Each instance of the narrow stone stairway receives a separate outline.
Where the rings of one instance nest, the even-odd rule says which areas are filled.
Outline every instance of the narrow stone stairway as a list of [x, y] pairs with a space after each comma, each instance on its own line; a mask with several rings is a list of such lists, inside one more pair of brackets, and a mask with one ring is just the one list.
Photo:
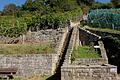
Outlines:
[[45, 80], [61, 80], [61, 66], [62, 66], [65, 59], [66, 52], [68, 47], [71, 36], [72, 32], [73, 29], [71, 29], [68, 33], [64, 43], [64, 48], [63, 52], [59, 61], [59, 63], [54, 75], [52, 76]]

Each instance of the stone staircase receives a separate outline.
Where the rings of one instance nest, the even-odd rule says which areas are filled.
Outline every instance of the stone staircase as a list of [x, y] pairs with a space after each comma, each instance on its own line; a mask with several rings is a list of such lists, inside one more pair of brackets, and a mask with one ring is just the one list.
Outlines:
[[[100, 39], [101, 37], [86, 30], [82, 29], [78, 28], [80, 27], [75, 26], [74, 28], [73, 26], [73, 29], [69, 44], [67, 50], [65, 57], [65, 59], [63, 63], [63, 66], [61, 68], [61, 80], [120, 80], [118, 79], [117, 78], [117, 67], [112, 65], [108, 64], [108, 61], [105, 49], [104, 48], [104, 44], [102, 42], [98, 42], [98, 44], [100, 47], [101, 54], [102, 58], [98, 59], [83, 59], [85, 60], [78, 59], [78, 61], [74, 61], [72, 64], [71, 58], [72, 52], [75, 46], [79, 44], [80, 44], [81, 40], [84, 40], [88, 42], [86, 43], [89, 43], [89, 41], [96, 41]], [[85, 38], [83, 39], [79, 38], [81, 36], [85, 36]], [[78, 35], [79, 33], [79, 37]], [[81, 39], [79, 40], [77, 39]]]

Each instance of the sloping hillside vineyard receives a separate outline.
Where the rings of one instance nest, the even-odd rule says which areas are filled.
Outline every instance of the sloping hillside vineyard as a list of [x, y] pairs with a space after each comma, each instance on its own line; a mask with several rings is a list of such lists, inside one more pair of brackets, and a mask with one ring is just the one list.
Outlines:
[[67, 20], [70, 19], [75, 21], [78, 17], [79, 20], [79, 18], [82, 14], [81, 9], [79, 8], [77, 9], [76, 9], [72, 11], [68, 11], [64, 13], [52, 13], [41, 16], [42, 15], [35, 15], [31, 17], [19, 17], [19, 18], [11, 16], [4, 16], [2, 17], [1, 15], [0, 20], [1, 20], [0, 23], [0, 35], [2, 35], [12, 37], [17, 37], [22, 34], [26, 33], [27, 30], [32, 29], [34, 31], [42, 29], [49, 29], [47, 28], [52, 29], [50, 28], [55, 29], [62, 27], [65, 27], [66, 23]]
[[88, 15], [88, 20], [87, 21], [90, 26], [93, 27], [98, 28], [96, 27], [101, 28], [108, 28], [113, 29], [120, 30], [120, 9], [98, 9], [96, 10], [91, 10], [89, 14]]

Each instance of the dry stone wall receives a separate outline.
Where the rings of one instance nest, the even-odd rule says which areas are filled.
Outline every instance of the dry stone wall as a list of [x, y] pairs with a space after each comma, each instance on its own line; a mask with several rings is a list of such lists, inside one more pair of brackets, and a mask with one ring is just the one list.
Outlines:
[[25, 42], [26, 41], [30, 42], [28, 41], [32, 42], [30, 41], [42, 42], [46, 41], [47, 42], [55, 42], [55, 43], [60, 40], [61, 36], [63, 35], [63, 31], [60, 31], [59, 29], [59, 31], [51, 29], [46, 29], [48, 30], [41, 30], [37, 32], [29, 32], [26, 36]]
[[[74, 28], [73, 29], [73, 30], [70, 41], [67, 52], [65, 58], [63, 66], [61, 68], [61, 80], [117, 80], [117, 67], [112, 65], [109, 65], [108, 62], [106, 54], [104, 47], [104, 45], [100, 42], [98, 42], [99, 46], [100, 46], [101, 54], [102, 58], [98, 59], [77, 59], [77, 61], [73, 61], [75, 62], [71, 63], [71, 56], [73, 49], [74, 48], [76, 44], [76, 40], [74, 40], [78, 38], [76, 38], [77, 36], [77, 34], [79, 34], [76, 27]], [[90, 41], [96, 41], [101, 37], [88, 31], [81, 29], [83, 30], [79, 30], [80, 31], [82, 31], [82, 33], [85, 33], [81, 35], [80, 33], [80, 36], [85, 35], [90, 36], [87, 38], [91, 40], [85, 40], [89, 42]]]
[[94, 42], [101, 38], [101, 37], [95, 34], [91, 33], [91, 32], [84, 29], [79, 29], [79, 31], [80, 37], [79, 35], [82, 46], [83, 45], [91, 44], [90, 43], [90, 42]]
[[0, 55], [0, 68], [17, 68], [18, 70], [16, 75], [19, 76], [30, 76], [36, 74], [46, 75], [50, 75], [54, 74], [55, 68], [56, 68], [56, 64], [59, 58], [58, 54], [33, 54], [19, 55], [15, 54], [17, 55]]
[[[38, 32], [33, 32], [26, 34], [23, 38], [22, 36], [18, 39], [20, 40], [24, 40], [24, 42], [36, 43], [40, 44], [39, 43], [49, 42], [55, 45], [55, 51], [56, 49], [55, 53], [51, 54], [53, 53], [47, 54], [24, 54], [18, 55], [17, 53], [13, 55], [9, 54], [8, 55], [2, 54], [0, 54], [0, 68], [17, 68], [18, 70], [16, 75], [19, 76], [24, 76], [26, 77], [38, 74], [43, 75], [48, 75], [50, 76], [54, 74], [57, 66], [58, 66], [59, 60], [61, 57], [61, 55], [63, 48], [66, 37], [67, 36], [66, 29], [63, 30], [65, 31], [58, 30], [60, 31], [54, 30], [42, 30]], [[7, 38], [5, 37], [0, 37], [0, 40], [5, 41], [3, 40]], [[9, 40], [8, 41], [9, 43]]]
[[107, 63], [106, 59], [102, 58], [78, 58], [80, 59], [76, 59], [75, 62], [74, 60], [72, 64], [77, 65], [100, 65], [107, 64]]
[[120, 32], [112, 31], [111, 32], [107, 31], [103, 31], [98, 29], [86, 28], [85, 29], [87, 30], [98, 35], [102, 36], [103, 37], [112, 35], [114, 37], [118, 37], [116, 38], [120, 39]]
[[13, 36], [13, 38], [2, 36], [0, 36], [0, 43], [12, 44], [13, 43], [22, 43], [22, 36], [15, 38]]
[[108, 60], [104, 46], [103, 42], [102, 41], [98, 41], [100, 39], [101, 37], [97, 35], [92, 33], [89, 31], [83, 29], [79, 29], [79, 33], [80, 37], [79, 35], [80, 39], [80, 42], [83, 44], [81, 45], [90, 44], [90, 42], [94, 42], [97, 41], [99, 42], [98, 43], [97, 45], [100, 47], [101, 58], [96, 59], [98, 58], [88, 58], [90, 59], [85, 58], [81, 58], [74, 61], [73, 60], [73, 64], [86, 65], [99, 65], [108, 64]]
[[6, 43], [9, 43], [13, 41], [14, 43], [16, 40], [16, 44], [18, 41], [20, 43], [24, 42], [31, 43], [44, 43], [49, 42], [55, 45], [56, 46], [61, 40], [63, 33], [64, 35], [64, 31], [63, 30], [65, 29], [58, 30], [50, 29], [46, 29], [48, 30], [41, 30], [37, 32], [27, 32], [27, 34], [25, 35], [21, 35], [21, 36], [17, 38], [13, 38], [2, 36], [0, 36], [0, 41], [2, 41]]
[[25, 37], [25, 42], [32, 43], [51, 43], [53, 47], [54, 47], [56, 52], [58, 51], [59, 45], [62, 43], [60, 43], [62, 39], [62, 37], [64, 33], [64, 31], [62, 30], [57, 30], [50, 29], [46, 30], [41, 30], [37, 32], [32, 32], [28, 33]]
[[116, 67], [111, 65], [104, 66], [96, 65], [91, 66], [79, 65], [70, 65], [68, 66], [63, 66], [61, 69], [61, 80], [117, 80], [116, 76], [117, 74]]
[[71, 35], [70, 41], [68, 47], [65, 57], [65, 59], [63, 65], [67, 65], [71, 63], [71, 56], [74, 46], [72, 46], [76, 44], [75, 41], [76, 43], [76, 39], [77, 35], [76, 35], [78, 31], [77, 27], [76, 27], [72, 29], [71, 30], [72, 34]]

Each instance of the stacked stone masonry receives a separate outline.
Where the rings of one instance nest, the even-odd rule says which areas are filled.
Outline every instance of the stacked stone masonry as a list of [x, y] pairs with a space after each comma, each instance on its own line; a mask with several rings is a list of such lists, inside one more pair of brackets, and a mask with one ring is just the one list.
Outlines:
[[29, 76], [37, 74], [46, 75], [50, 75], [54, 74], [55, 69], [54, 68], [59, 58], [60, 57], [56, 54], [33, 54], [19, 55], [15, 54], [17, 55], [0, 55], [0, 68], [17, 68], [18, 70], [16, 75], [19, 76]]
[[107, 63], [106, 59], [100, 58], [95, 59], [97, 58], [79, 58], [81, 59], [76, 59], [75, 62], [74, 60], [72, 64], [77, 65], [102, 65], [106, 63]]
[[[64, 31], [62, 30], [56, 31], [58, 30], [42, 30], [38, 32], [31, 32], [27, 33], [24, 37], [24, 42], [37, 43], [49, 42], [55, 45], [55, 51], [56, 49], [55, 53], [51, 54], [53, 53], [47, 54], [49, 53], [45, 54], [24, 54], [18, 55], [17, 53], [13, 55], [10, 54], [6, 55], [8, 53], [4, 54], [0, 54], [0, 68], [17, 68], [18, 70], [17, 69], [17, 74], [15, 75], [19, 76], [23, 76], [26, 77], [39, 74], [41, 75], [45, 75], [50, 76], [54, 74], [57, 66], [58, 66], [59, 62], [60, 59], [62, 54], [61, 55], [63, 48], [64, 44], [66, 36], [67, 36], [66, 29]], [[13, 38], [5, 37], [0, 36], [0, 40], [5, 41], [6, 41], [6, 43], [12, 40], [14, 40]], [[23, 38], [22, 36], [18, 38], [15, 38], [22, 42]]]
[[111, 30], [111, 32], [99, 30], [94, 29], [90, 28], [84, 28], [87, 30], [91, 32], [101, 36], [102, 37], [109, 36], [113, 35], [111, 36], [116, 37], [119, 39], [120, 39], [120, 33], [115, 31], [112, 32]]
[[[61, 68], [61, 80], [117, 80], [117, 68], [116, 66], [110, 65], [109, 66], [108, 61], [105, 49], [104, 50], [104, 45], [101, 41], [97, 43], [100, 47], [101, 54], [101, 58], [97, 59], [91, 58], [92, 59], [87, 59], [83, 58], [77, 59], [71, 63], [71, 56], [73, 49], [76, 45], [76, 40], [74, 39], [79, 39], [74, 37], [78, 37], [77, 35], [81, 36], [85, 36], [86, 40], [87, 38], [88, 44], [91, 41], [96, 41], [101, 38], [101, 37], [88, 31], [83, 29], [79, 29], [79, 31], [76, 27], [74, 28], [73, 29], [73, 30], [70, 41], [66, 55], [64, 63], [62, 67]], [[81, 43], [82, 44], [80, 40], [82, 39], [80, 37], [79, 43]]]
[[61, 80], [117, 80], [116, 76], [117, 74], [116, 67], [114, 66], [109, 65], [105, 66], [96, 65], [90, 66], [80, 65], [76, 66], [74, 65], [71, 65], [67, 66], [63, 66], [61, 70]]

